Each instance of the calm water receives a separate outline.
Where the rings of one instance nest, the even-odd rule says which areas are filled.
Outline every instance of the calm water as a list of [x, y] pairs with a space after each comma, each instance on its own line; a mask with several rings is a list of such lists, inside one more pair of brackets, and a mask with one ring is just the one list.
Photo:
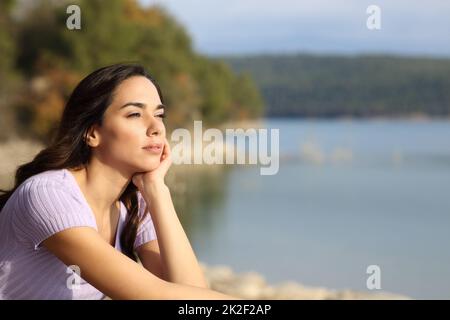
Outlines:
[[255, 270], [262, 273], [271, 285], [287, 280], [294, 280], [306, 285], [366, 291], [367, 265], [378, 265], [381, 269], [381, 290], [420, 298], [450, 298], [450, 122], [441, 121], [423, 122], [392, 121], [318, 121], [279, 119], [267, 121], [268, 128], [278, 128], [280, 132], [280, 146], [281, 160], [279, 172], [273, 176], [260, 176], [258, 166], [232, 166], [226, 173], [202, 175], [190, 182], [190, 197], [184, 218], [189, 236], [200, 260], [210, 264], [225, 264], [240, 272]]

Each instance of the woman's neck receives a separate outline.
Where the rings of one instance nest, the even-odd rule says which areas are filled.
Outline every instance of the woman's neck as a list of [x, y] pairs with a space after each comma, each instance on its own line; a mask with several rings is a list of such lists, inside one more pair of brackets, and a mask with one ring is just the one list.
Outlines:
[[113, 211], [120, 207], [119, 202], [120, 197], [127, 186], [131, 179], [123, 175], [115, 169], [99, 164], [91, 163], [76, 171], [71, 169], [69, 169], [74, 176], [80, 188], [91, 208], [96, 214], [100, 220], [103, 220], [105, 215], [109, 215]]

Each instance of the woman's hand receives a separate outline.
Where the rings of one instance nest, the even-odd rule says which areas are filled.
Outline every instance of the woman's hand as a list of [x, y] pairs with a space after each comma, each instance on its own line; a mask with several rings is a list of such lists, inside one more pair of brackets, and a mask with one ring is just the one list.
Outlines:
[[166, 138], [160, 160], [160, 165], [155, 169], [151, 171], [145, 172], [141, 172], [137, 173], [132, 177], [132, 181], [143, 195], [146, 189], [151, 186], [161, 185], [165, 185], [164, 178], [168, 170], [172, 163], [171, 153], [170, 146]]

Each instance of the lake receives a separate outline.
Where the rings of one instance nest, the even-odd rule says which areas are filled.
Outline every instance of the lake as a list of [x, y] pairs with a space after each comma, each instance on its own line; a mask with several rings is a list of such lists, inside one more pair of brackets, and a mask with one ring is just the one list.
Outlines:
[[178, 211], [199, 260], [212, 265], [229, 265], [236, 272], [258, 271], [272, 284], [293, 280], [308, 286], [321, 286], [333, 289], [350, 289], [369, 292], [366, 286], [368, 265], [378, 265], [381, 271], [381, 290], [417, 298], [450, 298], [450, 121], [364, 120], [326, 120], [270, 119], [266, 123], [268, 129], [278, 128], [280, 136], [280, 168], [276, 175], [268, 176], [260, 175], [259, 166], [230, 165], [222, 172], [204, 173], [188, 182], [189, 198]]

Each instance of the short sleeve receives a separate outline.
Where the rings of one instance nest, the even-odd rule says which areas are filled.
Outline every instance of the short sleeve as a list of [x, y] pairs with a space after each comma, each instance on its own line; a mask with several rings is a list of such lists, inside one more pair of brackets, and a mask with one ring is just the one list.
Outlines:
[[138, 205], [139, 215], [141, 218], [144, 214], [145, 217], [138, 229], [134, 245], [135, 249], [140, 246], [144, 244], [153, 240], [157, 239], [156, 232], [150, 213], [147, 209], [145, 200], [139, 191], [137, 192], [138, 200]]
[[19, 237], [26, 241], [30, 241], [35, 250], [39, 249], [42, 241], [59, 232], [69, 228], [76, 227], [87, 226], [96, 229], [96, 224], [95, 219], [89, 211], [73, 193], [63, 185], [56, 182], [42, 180], [33, 180], [23, 185], [19, 192], [17, 205], [18, 211], [15, 215], [14, 220], [14, 226]]

